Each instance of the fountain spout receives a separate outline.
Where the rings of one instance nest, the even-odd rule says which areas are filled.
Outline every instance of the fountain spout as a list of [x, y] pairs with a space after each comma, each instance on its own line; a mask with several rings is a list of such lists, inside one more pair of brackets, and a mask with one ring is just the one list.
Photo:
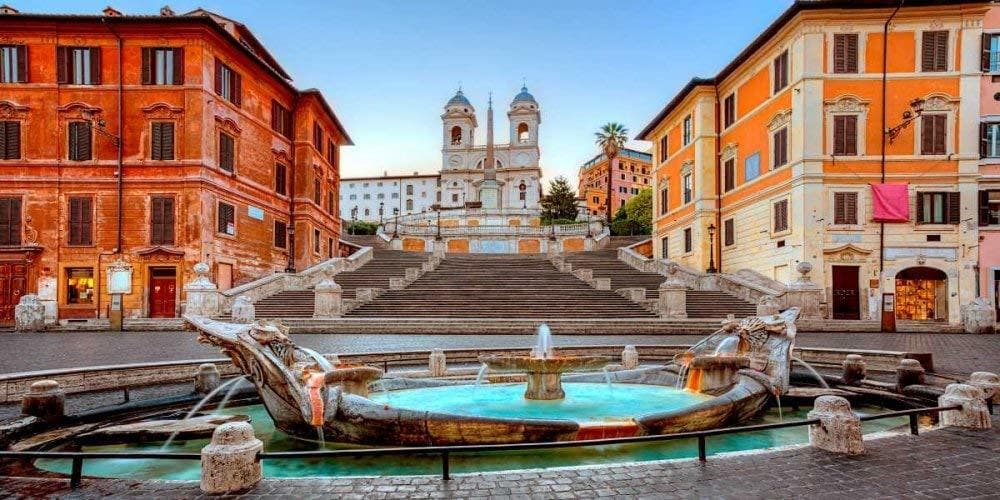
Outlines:
[[538, 327], [536, 345], [531, 352], [531, 357], [537, 359], [548, 359], [554, 357], [554, 350], [553, 348], [550, 329], [548, 325], [543, 323]]

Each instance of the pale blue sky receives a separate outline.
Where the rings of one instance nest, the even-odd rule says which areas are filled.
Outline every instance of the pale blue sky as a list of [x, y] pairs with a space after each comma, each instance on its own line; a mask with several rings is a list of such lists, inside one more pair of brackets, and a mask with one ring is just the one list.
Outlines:
[[[575, 182], [578, 166], [596, 153], [592, 134], [603, 122], [620, 121], [635, 135], [691, 76], [713, 76], [790, 4], [792, 0], [664, 0], [572, 1], [524, 0], [493, 1], [431, 0], [275, 1], [176, 0], [168, 2], [178, 14], [201, 6], [245, 23], [272, 52], [300, 88], [317, 87], [323, 91], [357, 144], [343, 151], [343, 176], [376, 175], [383, 173], [436, 172], [440, 167], [440, 118], [443, 104], [452, 96], [459, 82], [484, 121], [487, 96], [492, 89], [497, 109], [497, 142], [507, 141], [506, 109], [524, 79], [543, 110], [540, 137], [543, 171], [547, 179], [563, 174]], [[165, 2], [109, 0], [3, 0], [24, 12], [96, 13], [109, 4], [129, 14], [155, 14]]]

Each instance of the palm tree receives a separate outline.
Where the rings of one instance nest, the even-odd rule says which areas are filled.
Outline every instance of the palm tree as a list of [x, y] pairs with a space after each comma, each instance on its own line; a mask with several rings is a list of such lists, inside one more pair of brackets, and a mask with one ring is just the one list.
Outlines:
[[612, 196], [612, 180], [613, 176], [612, 167], [613, 160], [617, 157], [628, 139], [627, 135], [629, 130], [623, 125], [616, 122], [609, 122], [601, 127], [599, 131], [595, 133], [596, 140], [595, 141], [608, 159], [608, 178], [606, 198], [606, 217], [609, 228], [613, 217], [611, 204]]

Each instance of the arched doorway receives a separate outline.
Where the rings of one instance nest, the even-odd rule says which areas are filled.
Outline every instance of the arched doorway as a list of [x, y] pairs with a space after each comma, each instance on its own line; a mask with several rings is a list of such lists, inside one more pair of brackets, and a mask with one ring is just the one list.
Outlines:
[[896, 318], [902, 320], [947, 320], [948, 316], [947, 291], [947, 276], [945, 272], [937, 269], [926, 267], [912, 267], [903, 270], [896, 275]]

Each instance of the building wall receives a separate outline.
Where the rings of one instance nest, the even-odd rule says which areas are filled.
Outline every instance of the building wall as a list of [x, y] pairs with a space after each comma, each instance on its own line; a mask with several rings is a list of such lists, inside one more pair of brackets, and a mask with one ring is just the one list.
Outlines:
[[[612, 210], [616, 211], [642, 190], [652, 188], [651, 176], [652, 170], [650, 154], [628, 150], [619, 157], [615, 158], [612, 163]], [[588, 209], [592, 215], [604, 214], [607, 192], [608, 161], [602, 153], [581, 166], [578, 176], [578, 193], [586, 199]]]
[[[346, 222], [354, 219], [375, 222], [379, 221], [379, 213], [380, 203], [384, 203], [383, 218], [392, 218], [395, 209], [401, 209], [400, 213], [404, 215], [429, 211], [434, 204], [438, 203], [438, 185], [441, 178], [437, 175], [413, 175], [411, 176], [388, 176], [344, 179], [342, 184], [340, 217]], [[412, 186], [413, 194], [407, 195], [407, 186]], [[407, 209], [407, 200], [412, 200], [412, 209]]]
[[[1000, 225], [992, 225], [979, 226], [979, 294], [989, 299], [1000, 312], [1000, 301], [997, 294], [1000, 274]], [[983, 122], [995, 122], [1000, 120], [1000, 101], [994, 97], [1000, 92], [1000, 82], [994, 82], [997, 73], [985, 73], [980, 80], [980, 115]], [[983, 157], [980, 161], [979, 174], [979, 189], [984, 190], [1000, 190], [1000, 158]], [[993, 34], [1000, 33], [1000, 8], [993, 7], [985, 15], [983, 32]]]

